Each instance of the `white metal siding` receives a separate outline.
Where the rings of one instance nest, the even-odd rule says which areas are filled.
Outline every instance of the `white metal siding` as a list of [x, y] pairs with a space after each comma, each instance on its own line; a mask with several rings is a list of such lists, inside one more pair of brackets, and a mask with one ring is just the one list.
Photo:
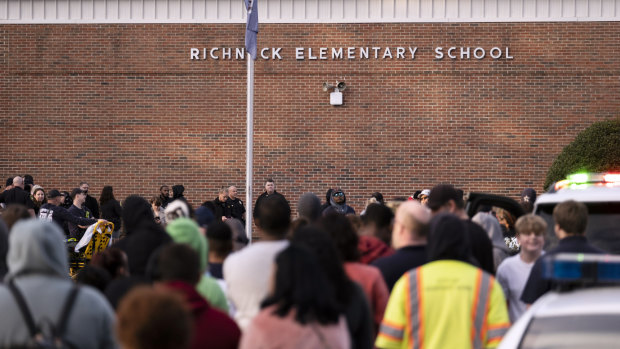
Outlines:
[[[620, 0], [259, 0], [259, 23], [358, 23], [373, 22], [515, 22], [540, 21], [620, 21]], [[0, 24], [15, 23], [245, 23], [243, 0], [0, 0]]]

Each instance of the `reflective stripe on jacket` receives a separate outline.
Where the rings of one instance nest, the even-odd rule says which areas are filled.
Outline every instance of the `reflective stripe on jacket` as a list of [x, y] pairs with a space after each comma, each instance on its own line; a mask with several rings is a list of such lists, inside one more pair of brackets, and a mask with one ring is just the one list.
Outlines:
[[466, 263], [452, 260], [442, 260], [429, 263], [408, 272], [396, 283], [390, 297], [376, 343], [378, 348], [480, 348], [497, 346], [510, 326], [505, 301], [501, 287], [491, 275]]

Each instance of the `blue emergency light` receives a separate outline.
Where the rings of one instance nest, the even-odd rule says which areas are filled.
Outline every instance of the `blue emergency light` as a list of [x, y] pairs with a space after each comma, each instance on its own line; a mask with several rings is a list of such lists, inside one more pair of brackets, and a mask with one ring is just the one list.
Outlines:
[[551, 256], [544, 257], [542, 261], [543, 273], [543, 278], [561, 282], [609, 283], [620, 283], [620, 256], [612, 255], [589, 254], [575, 253], [562, 253]]

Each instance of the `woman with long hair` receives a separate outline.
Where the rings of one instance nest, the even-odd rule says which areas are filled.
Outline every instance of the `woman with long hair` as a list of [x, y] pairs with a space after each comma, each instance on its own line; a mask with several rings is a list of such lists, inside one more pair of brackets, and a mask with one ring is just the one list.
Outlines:
[[41, 206], [46, 203], [46, 195], [44, 189], [40, 186], [35, 186], [32, 191], [32, 200], [34, 204], [35, 216], [38, 217], [39, 211]]
[[335, 293], [336, 300], [346, 318], [352, 347], [358, 349], [372, 349], [374, 343], [372, 313], [364, 292], [362, 288], [348, 277], [344, 269], [342, 260], [338, 254], [334, 241], [325, 231], [314, 226], [307, 226], [293, 233], [292, 242], [308, 248], [317, 257], [322, 269]]
[[373, 313], [374, 321], [374, 333], [376, 334], [383, 319], [389, 296], [389, 291], [380, 270], [376, 267], [360, 263], [360, 253], [358, 248], [359, 238], [350, 221], [346, 216], [335, 213], [331, 213], [322, 217], [319, 221], [318, 225], [330, 235], [343, 262], [343, 266], [346, 273], [349, 278], [360, 285], [364, 291]]
[[153, 211], [155, 222], [164, 226], [166, 225], [165, 217], [165, 213], [162, 200], [160, 196], [152, 196], [150, 200], [149, 199], [149, 203], [151, 206]]
[[346, 322], [334, 294], [334, 290], [327, 279], [316, 257], [310, 251], [303, 247], [292, 244], [276, 256], [274, 268], [271, 294], [261, 304], [262, 310], [252, 321], [241, 341], [240, 349], [253, 348], [292, 348], [303, 349], [326, 348], [350, 348], [351, 344], [347, 330]]
[[112, 186], [104, 186], [102, 190], [101, 195], [99, 200], [101, 211], [101, 218], [109, 221], [114, 224], [114, 231], [112, 235], [113, 241], [117, 241], [119, 238], [121, 226], [121, 222], [122, 210], [120, 203], [115, 199]]
[[511, 238], [515, 236], [516, 234], [514, 226], [516, 220], [512, 214], [508, 211], [502, 208], [495, 208], [496, 216], [500, 224], [501, 230], [502, 228], [503, 237], [507, 237]]

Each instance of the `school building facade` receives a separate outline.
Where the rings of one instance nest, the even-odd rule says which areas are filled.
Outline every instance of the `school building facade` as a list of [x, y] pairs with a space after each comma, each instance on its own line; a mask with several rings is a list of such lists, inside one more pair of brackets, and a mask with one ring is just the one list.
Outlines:
[[[258, 58], [255, 63], [253, 199], [261, 193], [264, 179], [271, 177], [293, 205], [303, 192], [314, 192], [322, 199], [327, 188], [340, 187], [347, 193], [348, 201], [359, 213], [371, 192], [380, 191], [388, 199], [447, 182], [463, 189], [517, 197], [525, 186], [541, 191], [547, 169], [561, 149], [591, 123], [620, 116], [620, 0], [259, 0]], [[118, 200], [129, 194], [154, 195], [161, 184], [184, 184], [189, 201], [196, 204], [216, 198], [219, 186], [236, 184], [244, 197], [246, 158], [246, 112], [245, 9], [242, 0], [0, 0], [0, 126], [4, 151], [0, 158], [0, 175], [5, 177], [28, 173], [47, 189], [69, 190], [86, 178], [97, 197], [103, 185], [113, 185]], [[330, 105], [331, 88], [324, 92], [323, 84], [334, 85], [343, 81], [342, 105]]]

